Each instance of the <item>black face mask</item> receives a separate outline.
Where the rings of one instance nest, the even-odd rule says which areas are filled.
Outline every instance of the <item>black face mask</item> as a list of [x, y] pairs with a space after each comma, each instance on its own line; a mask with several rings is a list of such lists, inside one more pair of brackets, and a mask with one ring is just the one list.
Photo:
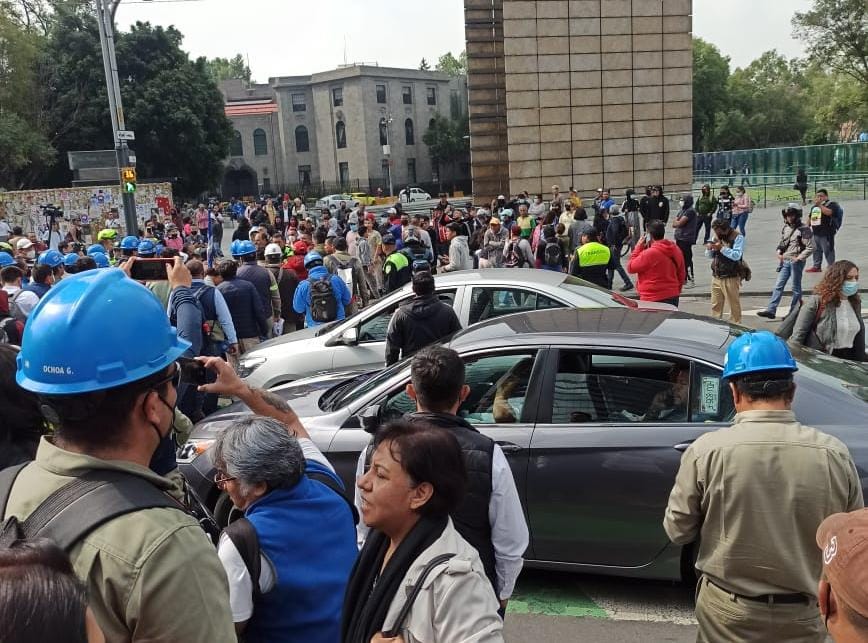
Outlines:
[[[176, 403], [174, 406], [169, 404], [162, 396], [157, 389], [151, 389], [151, 391], [156, 392], [158, 399], [171, 411], [171, 419], [168, 429], [163, 433], [157, 425], [149, 421], [149, 423], [157, 435], [158, 439], [157, 447], [155, 448], [155, 452], [166, 437], [172, 434], [175, 430], [174, 421], [175, 423], [175, 413], [177, 402], [177, 394], [176, 397]], [[143, 399], [143, 411], [144, 409], [144, 401]]]

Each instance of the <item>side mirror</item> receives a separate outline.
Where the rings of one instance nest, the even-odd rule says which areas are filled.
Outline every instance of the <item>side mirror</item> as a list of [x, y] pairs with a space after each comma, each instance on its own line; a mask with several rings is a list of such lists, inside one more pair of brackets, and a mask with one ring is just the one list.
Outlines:
[[368, 433], [372, 435], [377, 431], [381, 423], [381, 405], [373, 405], [368, 407], [357, 414], [363, 429]]
[[358, 329], [355, 325], [354, 327], [347, 328], [341, 335], [340, 339], [341, 343], [348, 346], [352, 346], [357, 345], [359, 340], [358, 333]]

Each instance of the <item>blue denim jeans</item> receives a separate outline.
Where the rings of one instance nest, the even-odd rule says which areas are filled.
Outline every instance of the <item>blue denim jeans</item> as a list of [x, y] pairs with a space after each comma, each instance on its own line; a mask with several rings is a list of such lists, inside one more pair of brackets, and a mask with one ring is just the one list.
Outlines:
[[802, 277], [805, 266], [805, 261], [795, 262], [786, 259], [782, 265], [770, 300], [767, 309], [770, 313], [775, 313], [781, 301], [784, 289], [791, 276], [792, 278], [792, 294], [791, 307], [796, 305], [801, 300], [802, 294]]
[[733, 229], [738, 228], [740, 233], [744, 236], [746, 236], [745, 229], [746, 223], [750, 214], [746, 212], [742, 214], [737, 215], [733, 215], [731, 222], [731, 226]]

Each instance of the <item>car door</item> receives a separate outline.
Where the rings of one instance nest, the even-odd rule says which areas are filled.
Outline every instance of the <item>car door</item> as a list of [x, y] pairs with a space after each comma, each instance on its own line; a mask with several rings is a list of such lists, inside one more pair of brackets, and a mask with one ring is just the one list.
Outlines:
[[567, 307], [564, 303], [555, 300], [548, 296], [523, 287], [504, 285], [474, 285], [471, 290], [467, 308], [466, 324], [470, 325], [508, 314], [531, 311]]
[[530, 524], [536, 559], [603, 566], [636, 567], [649, 563], [668, 545], [668, 539], [662, 527], [664, 512], [683, 450], [700, 435], [723, 425], [734, 413], [729, 388], [721, 382], [719, 368], [675, 356], [623, 348], [594, 347], [553, 349], [548, 358], [538, 423], [534, 433], [529, 460], [527, 491]]
[[[405, 297], [399, 299], [388, 306], [379, 309], [373, 314], [366, 314], [362, 311], [357, 327], [357, 342], [348, 346], [340, 346], [336, 348], [333, 364], [334, 370], [362, 367], [368, 365], [385, 365], [385, 356], [386, 336], [390, 320], [396, 309], [412, 300], [413, 294], [408, 292]], [[436, 292], [440, 300], [453, 305], [460, 290], [459, 286], [449, 288], [438, 288]]]

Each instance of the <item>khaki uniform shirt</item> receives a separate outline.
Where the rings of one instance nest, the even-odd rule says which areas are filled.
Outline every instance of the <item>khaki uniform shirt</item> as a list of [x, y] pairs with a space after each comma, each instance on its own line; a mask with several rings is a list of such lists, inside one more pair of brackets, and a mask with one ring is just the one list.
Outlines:
[[[236, 638], [229, 605], [228, 582], [215, 550], [193, 518], [180, 511], [168, 508], [152, 508], [118, 517], [97, 528], [72, 548], [70, 555], [77, 576], [86, 583], [90, 606], [107, 640], [112, 643], [123, 643], [132, 641], [169, 642], [235, 643]], [[50, 494], [74, 478], [94, 469], [123, 471], [137, 475], [166, 491], [172, 486], [168, 480], [139, 465], [122, 461], [108, 461], [62, 450], [43, 437], [34, 462], [21, 471], [12, 490], [6, 513], [24, 519]]]
[[798, 423], [792, 411], [748, 411], [735, 415], [733, 426], [703, 435], [685, 451], [666, 510], [664, 528], [674, 544], [687, 544], [699, 537], [700, 545], [696, 567], [715, 583], [732, 592], [748, 596], [770, 594], [801, 593], [815, 597], [821, 569], [821, 557], [814, 537], [821, 521], [833, 513], [851, 511], [864, 506], [859, 476], [846, 446], [835, 438]]

